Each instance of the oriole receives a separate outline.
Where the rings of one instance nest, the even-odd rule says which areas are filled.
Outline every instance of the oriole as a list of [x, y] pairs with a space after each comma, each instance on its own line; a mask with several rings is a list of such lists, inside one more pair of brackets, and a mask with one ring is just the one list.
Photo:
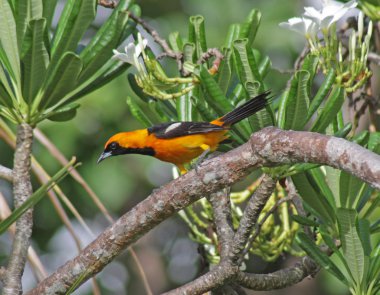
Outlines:
[[265, 92], [248, 101], [225, 115], [217, 119], [210, 122], [170, 122], [157, 125], [144, 129], [127, 132], [122, 132], [114, 135], [106, 142], [104, 151], [98, 159], [98, 163], [111, 156], [115, 156], [125, 154], [140, 154], [152, 156], [166, 162], [174, 163], [179, 169], [182, 174], [186, 173], [185, 165], [189, 163], [206, 151], [215, 151], [220, 143], [228, 138], [228, 131], [232, 125], [250, 116], [264, 108], [269, 102], [269, 92]]

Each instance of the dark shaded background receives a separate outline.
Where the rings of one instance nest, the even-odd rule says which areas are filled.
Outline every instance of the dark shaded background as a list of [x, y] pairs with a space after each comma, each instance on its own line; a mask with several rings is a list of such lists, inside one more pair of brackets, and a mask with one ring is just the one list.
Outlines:
[[[129, 88], [125, 74], [108, 85], [83, 99], [78, 114], [74, 120], [62, 123], [44, 122], [39, 127], [69, 159], [74, 154], [82, 164], [78, 169], [116, 219], [148, 195], [155, 188], [171, 180], [172, 166], [149, 157], [134, 155], [110, 159], [97, 166], [96, 161], [107, 138], [117, 132], [130, 130], [143, 127], [131, 116], [126, 104], [126, 95], [133, 95]], [[241, 22], [252, 8], [259, 8], [262, 13], [262, 22], [254, 46], [270, 57], [275, 69], [284, 70], [291, 69], [295, 59], [303, 47], [303, 39], [295, 34], [280, 28], [277, 24], [293, 16], [300, 15], [305, 5], [310, 5], [312, 2], [267, 0], [254, 1], [244, 0], [146, 0], [137, 2], [142, 6], [143, 15], [165, 38], [172, 30], [178, 30], [182, 36], [186, 36], [189, 16], [199, 14], [205, 16], [208, 47], [218, 47], [223, 43], [229, 25], [235, 22]], [[203, 271], [196, 246], [187, 236], [188, 230], [182, 221], [176, 216], [163, 223], [141, 239], [134, 247], [137, 252], [155, 294], [178, 286], [193, 279]], [[33, 243], [48, 271], [52, 271], [78, 253], [74, 242], [55, 212], [47, 197], [35, 209], [35, 220]], [[143, 287], [135, 266], [129, 254], [126, 252], [112, 263], [97, 277], [103, 294], [145, 294]], [[62, 183], [61, 187], [85, 219], [95, 234], [101, 232], [108, 224], [89, 199], [82, 187], [68, 176]], [[347, 294], [346, 288], [329, 275], [324, 273], [318, 275], [316, 280], [306, 280], [296, 286], [282, 290], [270, 292], [260, 292], [260, 294]], [[256, 258], [247, 265], [252, 272], [269, 272], [294, 263], [296, 259], [284, 257], [275, 263], [266, 263]], [[35, 156], [52, 175], [60, 166], [46, 150], [36, 143], [33, 150]], [[265, 82], [277, 93], [285, 87], [289, 75], [273, 69]], [[0, 162], [8, 167], [12, 165], [12, 150], [0, 140]], [[9, 250], [9, 242], [6, 234], [0, 237], [0, 258], [3, 265]], [[76, 230], [83, 239], [83, 246], [94, 239], [73, 219]], [[99, 8], [97, 20], [94, 24], [94, 32], [109, 12], [106, 8]], [[28, 269], [25, 276], [25, 289], [31, 288], [36, 282]], [[10, 185], [0, 180], [0, 190], [10, 199]], [[92, 294], [91, 285], [87, 283], [74, 294]], [[84, 41], [93, 33], [89, 31]], [[63, 8], [61, 4], [57, 13]], [[36, 181], [34, 187], [38, 187]]]

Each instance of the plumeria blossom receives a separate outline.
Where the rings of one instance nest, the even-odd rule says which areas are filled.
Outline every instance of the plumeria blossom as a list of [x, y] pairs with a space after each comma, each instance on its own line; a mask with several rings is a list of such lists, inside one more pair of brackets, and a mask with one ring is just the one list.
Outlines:
[[336, 22], [344, 16], [350, 9], [355, 8], [357, 4], [356, 0], [353, 0], [346, 3], [345, 4], [333, 1], [323, 1], [323, 7], [321, 11], [318, 10], [313, 7], [305, 7], [304, 9], [305, 11], [304, 16], [314, 21], [322, 31], [327, 30], [332, 24]]
[[284, 22], [280, 23], [280, 27], [294, 31], [300, 34], [305, 36], [307, 39], [312, 37], [316, 35], [317, 33], [317, 27], [315, 23], [310, 19], [302, 17], [293, 17], [288, 20], [288, 22]]
[[129, 43], [125, 48], [125, 53], [118, 52], [115, 48], [113, 51], [114, 54], [112, 58], [117, 59], [123, 62], [128, 63], [136, 67], [139, 71], [143, 68], [141, 64], [138, 59], [139, 57], [142, 53], [147, 45], [148, 41], [148, 40], [142, 38], [140, 33], [138, 33], [138, 43], [136, 44], [133, 42]]

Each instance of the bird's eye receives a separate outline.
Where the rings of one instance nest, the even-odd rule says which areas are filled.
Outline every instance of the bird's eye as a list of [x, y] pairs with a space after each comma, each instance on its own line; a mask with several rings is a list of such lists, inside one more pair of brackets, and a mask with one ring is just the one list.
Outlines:
[[116, 150], [118, 148], [118, 144], [115, 142], [113, 142], [109, 144], [109, 148], [112, 150]]

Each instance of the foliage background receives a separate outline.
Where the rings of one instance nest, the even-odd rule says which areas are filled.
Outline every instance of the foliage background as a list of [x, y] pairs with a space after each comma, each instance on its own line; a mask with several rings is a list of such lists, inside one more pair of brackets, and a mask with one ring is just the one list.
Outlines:
[[[155, 188], [171, 180], [171, 165], [161, 162], [152, 158], [136, 155], [114, 158], [97, 165], [96, 161], [107, 138], [116, 132], [142, 128], [140, 124], [134, 120], [129, 112], [125, 101], [127, 95], [133, 95], [128, 86], [126, 74], [80, 101], [82, 105], [75, 119], [67, 122], [59, 123], [44, 122], [38, 126], [69, 159], [74, 154], [83, 165], [78, 170], [116, 218], [148, 195]], [[241, 0], [165, 0], [136, 1], [142, 7], [142, 15], [165, 37], [176, 28], [183, 36], [187, 34], [188, 16], [199, 14], [205, 16], [207, 33], [210, 47], [222, 45], [229, 24], [242, 20], [252, 8], [258, 8], [263, 14], [262, 21], [254, 46], [270, 56], [274, 67], [282, 70], [291, 69], [295, 59], [303, 47], [303, 39], [295, 34], [278, 27], [278, 23], [300, 13], [305, 5], [312, 5], [311, 1]], [[135, 247], [153, 290], [164, 291], [187, 282], [202, 272], [202, 263], [195, 244], [187, 238], [187, 228], [179, 218], [175, 217], [166, 221], [140, 240]], [[64, 261], [74, 256], [77, 252], [74, 242], [62, 225], [50, 202], [46, 197], [35, 209], [35, 222], [33, 239], [34, 245], [41, 255], [42, 260], [48, 271], [52, 271]], [[126, 253], [108, 266], [99, 276], [102, 294], [144, 294], [141, 280], [129, 255]], [[69, 177], [64, 180], [61, 186], [96, 234], [106, 227], [107, 223], [90, 201], [82, 188]], [[349, 293], [344, 287], [327, 273], [321, 272], [316, 280], [307, 280], [293, 287], [278, 291], [261, 292], [261, 294], [332, 294], [336, 295]], [[42, 146], [35, 144], [33, 148], [33, 154], [43, 165], [48, 172], [56, 171], [60, 166]], [[277, 262], [269, 264], [257, 258], [249, 269], [260, 272], [269, 272], [292, 262], [285, 257]], [[268, 75], [267, 81], [275, 93], [284, 88], [290, 75], [273, 70]], [[0, 162], [7, 166], [12, 166], [12, 150], [4, 143], [0, 141]], [[98, 16], [93, 26], [94, 32], [109, 14], [109, 10], [99, 6]], [[0, 259], [4, 258], [10, 247], [4, 234], [0, 239]], [[25, 290], [29, 289], [34, 283], [34, 279], [28, 267], [25, 278]], [[10, 185], [0, 179], [0, 191], [10, 198]], [[92, 294], [91, 285], [87, 283], [74, 294]], [[85, 244], [92, 239], [77, 224], [76, 229], [84, 239]]]

